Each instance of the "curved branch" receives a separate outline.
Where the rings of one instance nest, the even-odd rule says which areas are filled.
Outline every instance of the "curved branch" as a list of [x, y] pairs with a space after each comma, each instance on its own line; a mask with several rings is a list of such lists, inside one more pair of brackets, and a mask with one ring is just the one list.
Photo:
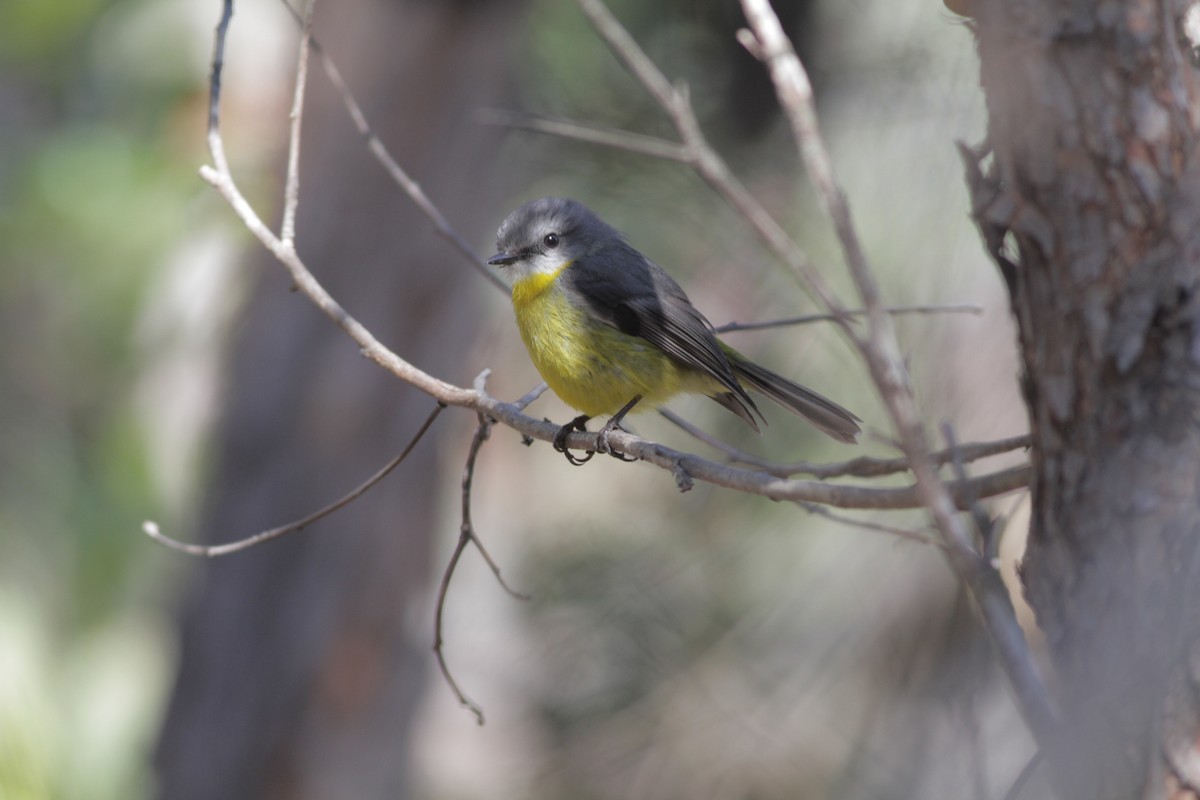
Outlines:
[[342, 508], [363, 494], [385, 477], [405, 460], [432, 425], [446, 405], [439, 401], [402, 452], [360, 485], [336, 501], [296, 521], [221, 545], [199, 545], [183, 542], [163, 534], [157, 523], [150, 521], [143, 522], [143, 532], [156, 541], [172, 549], [193, 555], [208, 557], [218, 557], [238, 552], [288, 534], [297, 532]]

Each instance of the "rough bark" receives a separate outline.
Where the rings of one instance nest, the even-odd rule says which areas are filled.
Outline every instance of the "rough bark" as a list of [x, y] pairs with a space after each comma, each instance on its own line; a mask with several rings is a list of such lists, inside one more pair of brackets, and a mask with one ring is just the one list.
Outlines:
[[[435, 442], [456, 421], [444, 416], [411, 459], [385, 482], [311, 531], [206, 564], [183, 611], [179, 672], [157, 752], [160, 797], [173, 798], [400, 797], [410, 792], [407, 739], [430, 663], [431, 623], [410, 627], [413, 603], [424, 607], [443, 471], [438, 469]], [[262, 254], [251, 267], [262, 275], [239, 331], [203, 535], [215, 543], [299, 517], [345, 492], [398, 452], [432, 408], [432, 402], [369, 363], [317, 311], [290, 292], [279, 266]], [[409, 358], [463, 384], [473, 377], [469, 354], [480, 297], [487, 289], [371, 158], [315, 63], [310, 71], [302, 154], [298, 249], [332, 293], [381, 338]], [[490, 230], [496, 217], [494, 180], [480, 184], [495, 148], [482, 138], [496, 135], [470, 122], [475, 109], [504, 102], [510, 35], [519, 16], [511, 3], [391, 3], [374, 0], [345, 0], [319, 8], [315, 32], [346, 75], [382, 140], [464, 230]], [[255, 80], [229, 62], [226, 81]]]
[[1180, 655], [1196, 637], [1200, 510], [1200, 170], [1196, 152], [1200, 86], [1182, 21], [1189, 4], [1180, 0], [1109, 2], [1027, 0], [974, 5], [993, 156], [985, 179], [974, 187], [978, 220], [1008, 280], [1024, 366], [1024, 387], [1034, 444], [1033, 521], [1021, 575], [1049, 647], [1064, 725], [1047, 747], [1055, 783], [1062, 798], [1165, 797], [1186, 778], [1181, 759], [1162, 759], [1175, 746], [1192, 753], [1200, 726], [1174, 723], [1195, 718], [1196, 696]]

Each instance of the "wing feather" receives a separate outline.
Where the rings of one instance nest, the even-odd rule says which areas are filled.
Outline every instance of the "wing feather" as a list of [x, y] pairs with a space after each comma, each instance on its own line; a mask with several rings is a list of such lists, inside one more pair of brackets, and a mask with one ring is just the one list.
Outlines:
[[666, 272], [623, 241], [577, 259], [563, 275], [574, 294], [601, 320], [626, 334], [642, 338], [658, 347], [675, 361], [711, 377], [729, 392], [750, 416], [761, 414], [738, 380], [709, 322], [692, 304], [682, 289]]

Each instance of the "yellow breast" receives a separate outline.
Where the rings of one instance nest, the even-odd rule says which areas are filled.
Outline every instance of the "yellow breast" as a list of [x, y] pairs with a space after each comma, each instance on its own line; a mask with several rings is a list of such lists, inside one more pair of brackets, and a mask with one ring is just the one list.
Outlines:
[[656, 347], [645, 340], [627, 335], [594, 318], [589, 311], [564, 293], [558, 281], [562, 271], [571, 267], [569, 262], [556, 273], [532, 275], [513, 284], [512, 299], [520, 333], [535, 367], [553, 391], [567, 404], [589, 416], [613, 414], [636, 395], [643, 396], [637, 410], [651, 410], [681, 391], [701, 390], [692, 372], [681, 368]]

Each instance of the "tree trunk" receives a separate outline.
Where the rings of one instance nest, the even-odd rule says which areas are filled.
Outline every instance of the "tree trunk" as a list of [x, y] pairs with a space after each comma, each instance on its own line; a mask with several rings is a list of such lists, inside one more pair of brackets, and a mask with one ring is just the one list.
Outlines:
[[1200, 466], [1200, 166], [1195, 154], [1200, 113], [1200, 84], [1184, 27], [1185, 1], [1085, 3], [1057, 0], [974, 2], [992, 155], [986, 178], [975, 185], [976, 217], [1009, 283], [1024, 365], [1024, 384], [1034, 444], [1033, 521], [1021, 576], [1049, 646], [1063, 726], [1045, 745], [1059, 796], [1079, 799], [1171, 797], [1182, 785], [1200, 786], [1196, 770], [1197, 688], [1182, 657], [1196, 640]]
[[[179, 673], [157, 751], [160, 796], [174, 800], [197, 798], [404, 797], [408, 792], [407, 739], [430, 663], [431, 618], [410, 629], [413, 603], [424, 605], [445, 470], [438, 469], [436, 437], [464, 419], [448, 411], [406, 464], [366, 495], [312, 528], [253, 550], [208, 562], [183, 612]], [[262, 276], [240, 326], [203, 535], [213, 542], [224, 541], [300, 517], [347, 491], [401, 450], [434, 404], [365, 360], [329, 321], [289, 290], [282, 270], [262, 254], [253, 266]], [[328, 289], [384, 342], [424, 368], [467, 385], [477, 368], [468, 358], [482, 292], [490, 291], [370, 157], [317, 64], [311, 65], [303, 140], [297, 250]], [[519, 17], [511, 3], [391, 3], [374, 0], [343, 0], [320, 8], [314, 31], [346, 76], [383, 141], [464, 231], [491, 230], [496, 218], [492, 132], [471, 123], [475, 109], [503, 102], [510, 36]], [[256, 79], [226, 62], [226, 81]]]

